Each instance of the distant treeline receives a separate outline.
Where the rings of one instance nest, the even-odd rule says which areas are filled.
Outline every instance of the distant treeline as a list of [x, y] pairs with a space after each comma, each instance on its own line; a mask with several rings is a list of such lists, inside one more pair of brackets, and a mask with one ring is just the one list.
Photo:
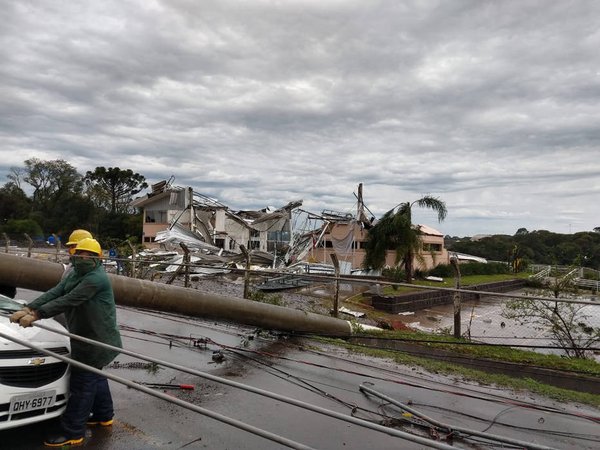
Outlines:
[[54, 234], [64, 243], [73, 229], [82, 228], [87, 229], [105, 246], [121, 243], [127, 240], [137, 243], [141, 240], [142, 228], [142, 215], [130, 206], [132, 197], [148, 187], [144, 176], [127, 169], [98, 167], [83, 174], [65, 160], [43, 160], [32, 158], [25, 161], [23, 167], [12, 167], [7, 177], [9, 181], [0, 187], [0, 233], [4, 233], [13, 241], [25, 240], [25, 232], [32, 240], [46, 242]]
[[530, 232], [520, 228], [514, 236], [506, 235], [494, 235], [473, 241], [469, 238], [446, 237], [445, 244], [448, 250], [484, 257], [489, 260], [513, 263], [518, 260], [522, 264], [574, 265], [600, 269], [600, 229], [590, 232], [581, 232], [573, 234], [560, 234], [542, 230]]

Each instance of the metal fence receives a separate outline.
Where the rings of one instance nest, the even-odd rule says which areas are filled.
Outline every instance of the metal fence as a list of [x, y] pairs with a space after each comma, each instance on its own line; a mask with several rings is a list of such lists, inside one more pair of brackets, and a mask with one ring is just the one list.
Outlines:
[[[537, 321], [532, 317], [507, 318], [508, 305], [515, 300], [536, 298], [535, 302], [548, 305], [564, 316], [561, 320], [580, 330], [585, 339], [585, 330], [600, 330], [600, 298], [599, 292], [600, 273], [591, 269], [561, 266], [531, 265], [532, 277], [542, 281], [552, 277], [571, 275], [578, 291], [561, 292], [560, 298], [552, 299], [552, 291], [529, 288], [507, 294], [479, 291], [478, 300], [462, 301], [460, 315], [461, 335], [474, 342], [502, 345], [534, 350], [545, 353], [565, 354], [552, 332], [552, 313], [547, 313], [546, 320]], [[387, 316], [386, 320], [391, 324], [432, 333], [452, 335], [454, 330], [454, 305], [443, 304]], [[34, 243], [23, 241], [5, 240], [5, 245], [0, 251], [52, 261], [67, 262], [68, 253], [58, 245], [52, 246], [45, 243]], [[347, 312], [341, 313], [341, 317], [354, 321], [357, 316], [346, 315], [359, 310], [368, 302], [359, 305], [356, 301], [357, 295], [377, 284], [381, 284], [381, 280], [361, 280], [357, 282], [344, 280], [340, 294], [340, 303]], [[314, 291], [310, 289], [277, 294], [285, 298], [283, 304], [294, 305], [285, 301], [286, 295], [294, 299], [290, 302], [299, 302], [302, 296], [312, 296]], [[321, 287], [334, 285], [335, 277], [321, 276], [318, 283]], [[377, 325], [383, 314], [376, 313], [370, 314], [367, 308], [364, 320], [368, 323], [370, 317], [378, 317], [369, 322]], [[591, 345], [589, 354], [600, 360], [600, 343]], [[331, 298], [333, 290], [320, 289], [325, 292], [324, 302]], [[105, 259], [108, 271], [112, 271], [115, 262]], [[453, 280], [448, 280], [445, 289], [451, 289], [454, 285]], [[201, 280], [194, 286], [199, 289], [204, 288]], [[578, 300], [585, 303], [570, 303]], [[137, 264], [146, 263], [140, 259]], [[306, 303], [314, 302], [314, 298]], [[357, 289], [357, 285], [364, 286]]]

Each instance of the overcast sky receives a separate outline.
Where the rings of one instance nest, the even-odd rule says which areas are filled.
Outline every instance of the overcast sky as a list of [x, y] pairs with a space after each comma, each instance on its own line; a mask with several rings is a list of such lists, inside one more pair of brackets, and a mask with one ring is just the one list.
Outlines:
[[413, 201], [429, 193], [447, 202], [448, 218], [440, 224], [432, 212], [414, 210], [414, 219], [455, 237], [494, 233], [513, 234], [520, 228], [566, 233], [591, 230], [600, 225], [600, 1], [498, 1], [204, 0], [26, 1], [0, 0], [0, 183], [4, 183], [11, 167], [22, 167], [26, 158], [65, 159], [82, 173], [100, 166], [133, 169], [152, 183], [174, 176], [176, 185], [189, 186], [238, 210], [282, 205], [303, 198], [303, 208], [317, 213], [324, 209], [353, 212], [358, 184], [362, 182], [365, 204], [378, 217], [400, 202]]

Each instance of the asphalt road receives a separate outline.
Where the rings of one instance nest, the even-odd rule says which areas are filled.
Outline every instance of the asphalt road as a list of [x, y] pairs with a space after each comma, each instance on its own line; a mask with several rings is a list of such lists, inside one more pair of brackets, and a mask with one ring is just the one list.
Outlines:
[[[408, 423], [397, 408], [359, 392], [360, 383], [373, 383], [371, 387], [442, 422], [560, 449], [594, 449], [600, 446], [599, 410], [579, 405], [557, 403], [524, 394], [470, 384], [381, 360], [347, 353], [344, 349], [312, 341], [286, 338], [265, 333], [258, 337], [251, 328], [153, 312], [119, 307], [118, 312], [125, 348], [164, 360], [366, 420], [396, 425], [396, 429], [422, 436], [432, 436], [431, 427]], [[134, 381], [148, 383], [191, 384], [195, 390], [162, 389], [158, 391], [314, 448], [323, 449], [354, 449], [427, 448], [409, 441], [193, 375], [151, 365], [121, 354], [107, 372]], [[111, 381], [116, 413], [114, 425], [109, 429], [89, 428], [82, 448], [116, 450], [185, 449], [281, 449], [283, 445]], [[56, 424], [48, 422], [0, 433], [0, 448], [15, 450], [43, 449], [43, 436]], [[454, 439], [455, 448], [481, 448], [474, 439]], [[19, 290], [19, 298], [32, 298], [33, 292]], [[213, 361], [214, 352], [220, 350], [224, 356], [222, 361]], [[594, 416], [595, 421], [582, 416]]]

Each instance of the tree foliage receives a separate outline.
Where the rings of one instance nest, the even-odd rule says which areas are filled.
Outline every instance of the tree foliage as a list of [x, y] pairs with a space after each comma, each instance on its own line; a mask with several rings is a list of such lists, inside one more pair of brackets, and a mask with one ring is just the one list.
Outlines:
[[414, 205], [436, 211], [440, 222], [444, 220], [447, 214], [445, 203], [437, 198], [429, 196], [425, 196], [415, 201], [402, 203], [385, 213], [383, 217], [370, 229], [365, 246], [365, 252], [364, 267], [372, 269], [380, 269], [385, 266], [387, 250], [395, 251], [395, 266], [401, 264], [404, 268], [407, 283], [412, 281], [413, 271], [413, 260], [420, 255], [420, 250], [422, 243], [420, 229], [412, 225], [412, 209]]
[[[2, 231], [12, 234], [26, 232], [34, 236], [55, 233], [66, 239], [72, 230], [78, 228], [89, 229], [97, 238], [121, 241], [133, 237], [140, 239], [142, 231], [141, 216], [128, 213], [128, 204], [132, 196], [148, 186], [143, 176], [128, 169], [111, 168], [107, 169], [100, 167], [82, 177], [75, 168], [63, 160], [52, 160], [48, 161], [32, 158], [25, 161], [23, 167], [13, 167], [7, 176], [10, 181], [0, 188], [0, 214]], [[26, 184], [32, 187], [32, 193], [30, 197], [19, 187]]]
[[[498, 262], [490, 262], [486, 263], [476, 262], [469, 262], [460, 264], [460, 271], [462, 276], [479, 275], [486, 275], [507, 274], [511, 272], [511, 268], [507, 264]], [[451, 265], [447, 264], [440, 264], [427, 272], [428, 275], [445, 278], [454, 276], [455, 272]]]
[[590, 348], [600, 341], [600, 328], [595, 328], [587, 322], [590, 317], [585, 311], [585, 305], [561, 302], [543, 301], [524, 298], [512, 300], [505, 305], [502, 315], [507, 318], [516, 320], [521, 325], [531, 326], [537, 330], [550, 335], [552, 341], [562, 348], [569, 357], [586, 358]]
[[33, 194], [32, 199], [33, 203], [36, 208], [43, 208], [54, 207], [61, 198], [68, 195], [81, 193], [83, 188], [82, 177], [73, 166], [63, 160], [58, 160], [44, 161], [37, 158], [32, 158], [25, 161], [24, 175], [23, 180], [33, 187]]
[[0, 217], [3, 223], [11, 219], [18, 219], [26, 217], [31, 208], [31, 203], [24, 191], [17, 186], [14, 182], [9, 182], [0, 188]]
[[30, 219], [11, 219], [2, 227], [2, 231], [9, 234], [22, 236], [25, 232], [32, 238], [42, 239], [44, 235], [42, 230], [38, 223], [34, 220]]
[[494, 235], [475, 241], [467, 239], [456, 240], [447, 244], [448, 250], [466, 253], [483, 257], [493, 261], [499, 261], [512, 263], [514, 256], [514, 250], [516, 245], [518, 250], [518, 256], [525, 263], [533, 263], [555, 265], [579, 265], [596, 269], [600, 269], [600, 233], [592, 232], [581, 232], [573, 234], [559, 234], [544, 230], [517, 233], [513, 236], [505, 235]]
[[110, 167], [107, 169], [104, 167], [96, 167], [94, 171], [88, 171], [85, 176], [84, 180], [88, 189], [88, 193], [96, 205], [107, 209], [111, 214], [118, 213], [127, 213], [133, 196], [148, 187], [144, 176], [129, 169], [123, 170], [117, 167]]

